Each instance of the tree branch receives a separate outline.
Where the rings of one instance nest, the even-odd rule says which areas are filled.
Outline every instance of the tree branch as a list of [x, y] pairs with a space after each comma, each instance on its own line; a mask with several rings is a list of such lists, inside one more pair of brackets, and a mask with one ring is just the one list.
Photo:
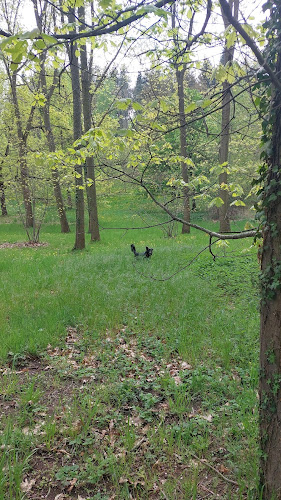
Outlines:
[[[129, 25], [133, 22], [146, 16], [149, 12], [142, 12], [139, 14], [134, 14], [127, 18], [121, 21], [116, 21], [123, 14], [123, 10], [117, 13], [115, 18], [116, 20], [115, 22], [112, 20], [102, 27], [98, 27], [94, 29], [87, 31], [79, 33], [75, 33], [59, 34], [55, 33], [51, 35], [58, 40], [73, 41], [82, 38], [86, 38], [98, 36], [115, 32]], [[168, 4], [172, 3], [176, 0], [160, 0], [154, 4], [154, 7], [161, 8]], [[134, 10], [139, 7], [143, 7], [143, 1], [138, 6], [134, 7]], [[132, 8], [126, 10], [126, 12], [132, 10]]]
[[119, 174], [130, 179], [129, 183], [135, 183], [144, 189], [149, 196], [155, 204], [163, 210], [169, 215], [171, 219], [187, 225], [191, 227], [207, 234], [211, 237], [217, 238], [221, 240], [229, 240], [242, 239], [250, 237], [255, 237], [257, 233], [257, 229], [249, 230], [238, 232], [219, 233], [193, 223], [185, 221], [185, 220], [177, 216], [169, 209], [165, 205], [158, 201], [142, 180], [140, 180], [126, 172], [111, 165], [106, 166]]
[[270, 77], [273, 84], [274, 82], [275, 87], [281, 90], [281, 83], [279, 79], [272, 70], [264, 58], [253, 39], [250, 37], [241, 25], [233, 16], [230, 8], [226, 0], [219, 0], [222, 10], [224, 14], [232, 25], [236, 30], [243, 38], [248, 46], [252, 51], [255, 55], [259, 63], [266, 71]]

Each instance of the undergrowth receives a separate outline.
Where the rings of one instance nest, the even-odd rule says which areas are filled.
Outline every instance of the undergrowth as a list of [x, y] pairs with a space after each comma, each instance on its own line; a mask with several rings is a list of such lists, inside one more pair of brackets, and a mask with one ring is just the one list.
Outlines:
[[[206, 250], [190, 265], [191, 260], [208, 244], [208, 237], [197, 232], [168, 239], [159, 227], [132, 231], [125, 228], [163, 221], [163, 217], [147, 201], [140, 198], [139, 210], [132, 212], [133, 200], [129, 197], [107, 198], [101, 203], [100, 218], [102, 227], [123, 227], [123, 230], [101, 230], [101, 242], [87, 245], [86, 252], [72, 252], [74, 234], [61, 235], [50, 210], [40, 238], [47, 246], [31, 248], [6, 247], [0, 249], [1, 288], [0, 293], [0, 356], [2, 360], [1, 401], [1, 420], [0, 499], [49, 498], [62, 494], [62, 498], [123, 499], [255, 498], [258, 459], [257, 438], [258, 267], [255, 250], [246, 239], [231, 243], [227, 249], [215, 248], [216, 260]], [[1, 242], [24, 241], [24, 233], [16, 221], [0, 225]], [[130, 248], [132, 242], [141, 252], [146, 245], [154, 249], [152, 258], [135, 260]]]

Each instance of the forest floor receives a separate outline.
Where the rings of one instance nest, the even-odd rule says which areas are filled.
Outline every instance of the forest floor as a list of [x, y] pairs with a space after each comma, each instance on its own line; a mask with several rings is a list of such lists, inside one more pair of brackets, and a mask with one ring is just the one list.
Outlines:
[[[22, 498], [33, 499], [45, 498], [49, 500], [76, 499], [110, 499], [125, 498], [162, 499], [247, 498], [247, 478], [238, 477], [235, 468], [230, 465], [228, 445], [221, 428], [220, 418], [227, 422], [227, 415], [233, 412], [234, 401], [225, 396], [224, 403], [209, 413], [198, 389], [195, 394], [191, 384], [205, 385], [202, 393], [203, 399], [208, 399], [208, 390], [213, 391], [219, 379], [223, 378], [224, 391], [231, 395], [231, 386], [243, 395], [241, 379], [236, 371], [213, 373], [200, 366], [195, 368], [176, 355], [165, 361], [160, 339], [139, 337], [125, 327], [118, 331], [108, 331], [105, 339], [94, 342], [81, 337], [75, 328], [69, 328], [64, 347], [49, 347], [41, 357], [19, 359], [19, 366], [2, 368], [2, 396], [0, 404], [0, 416], [11, 421], [5, 432], [5, 441], [1, 447], [2, 451], [16, 447], [22, 458], [15, 469], [13, 459], [5, 464], [11, 493], [18, 486], [18, 494], [2, 498], [18, 498], [21, 490]], [[248, 444], [246, 438], [239, 444], [241, 459]], [[18, 422], [20, 426], [15, 428], [14, 422]], [[243, 426], [242, 420], [237, 425]]]
[[[5, 307], [0, 313], [4, 328], [0, 335], [2, 359], [0, 367], [0, 500], [53, 500], [168, 499], [255, 499], [258, 471], [257, 422], [257, 399], [258, 293], [256, 287], [257, 266], [255, 254], [245, 242], [225, 250], [214, 264], [207, 254], [186, 271], [176, 272], [188, 263], [204, 245], [205, 240], [196, 235], [167, 239], [154, 231], [144, 238], [155, 249], [151, 261], [135, 261], [128, 248], [133, 241], [141, 248], [144, 240], [128, 235], [123, 242], [105, 232], [106, 241], [82, 254], [68, 251], [71, 235], [61, 235], [51, 223], [42, 239], [49, 244], [38, 248], [18, 247], [3, 247], [0, 262]], [[2, 241], [13, 245], [19, 238], [19, 227], [2, 228]], [[148, 276], [161, 277], [177, 272], [175, 277], [161, 284]]]

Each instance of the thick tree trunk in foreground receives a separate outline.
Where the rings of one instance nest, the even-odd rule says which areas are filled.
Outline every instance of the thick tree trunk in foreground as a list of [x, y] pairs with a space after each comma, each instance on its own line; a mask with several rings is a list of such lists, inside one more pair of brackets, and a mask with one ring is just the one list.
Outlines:
[[[89, 231], [91, 235], [91, 241], [99, 241], [100, 237], [98, 221], [97, 196], [96, 193], [95, 172], [94, 161], [92, 157], [88, 157], [86, 160], [86, 175], [87, 179], [91, 179], [90, 183], [87, 187], [88, 210], [89, 216]], [[84, 122], [84, 132], [86, 132], [92, 127], [91, 112], [90, 76], [91, 74], [87, 59], [86, 45], [81, 47], [81, 72], [82, 94], [82, 99]], [[83, 6], [78, 9], [79, 19], [85, 19], [85, 10]]]
[[[180, 123], [180, 153], [183, 158], [188, 158], [187, 149], [187, 144], [186, 121], [185, 111], [184, 94], [184, 77], [185, 71], [184, 69], [180, 70], [176, 69], [176, 74], [178, 90], [179, 121]], [[183, 189], [183, 218], [186, 222], [190, 222], [190, 201], [189, 190], [186, 185]], [[188, 171], [186, 163], [182, 160], [181, 164], [182, 178], [185, 183], [188, 183], [189, 178]], [[182, 233], [190, 233], [190, 226], [183, 223], [182, 229]]]
[[[263, 245], [261, 273], [262, 294], [261, 311], [260, 388], [260, 407], [261, 461], [261, 481], [263, 489], [263, 498], [267, 500], [276, 499], [281, 500], [281, 113], [280, 109], [281, 91], [276, 89], [271, 109], [274, 122], [272, 134], [272, 156], [269, 160], [269, 170], [266, 185], [264, 201], [266, 220]], [[281, 68], [281, 53], [279, 52], [276, 68], [276, 74], [280, 74]], [[279, 20], [281, 17], [281, 7], [279, 7]], [[279, 40], [279, 47], [281, 42], [281, 34]]]
[[[81, 94], [80, 86], [79, 63], [78, 58], [76, 54], [77, 46], [75, 43], [71, 43], [69, 53], [71, 76], [73, 107], [73, 128], [74, 142], [82, 136], [82, 117]], [[81, 165], [76, 165], [75, 170], [76, 175], [75, 180], [76, 191], [75, 195], [76, 205], [76, 230], [74, 250], [83, 249], [85, 248], [85, 233], [84, 210], [83, 170]], [[75, 14], [74, 9], [70, 9], [68, 17], [69, 23], [75, 23]]]

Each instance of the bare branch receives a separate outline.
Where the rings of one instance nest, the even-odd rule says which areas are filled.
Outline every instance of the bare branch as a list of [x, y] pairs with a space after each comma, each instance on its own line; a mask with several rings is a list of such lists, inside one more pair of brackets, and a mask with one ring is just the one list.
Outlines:
[[187, 225], [191, 227], [207, 234], [213, 238], [217, 238], [221, 240], [230, 240], [242, 239], [251, 237], [255, 237], [257, 233], [257, 228], [250, 230], [243, 231], [239, 232], [232, 232], [220, 233], [213, 231], [194, 223], [188, 222], [174, 214], [166, 205], [158, 201], [157, 199], [145, 184], [143, 181], [138, 179], [132, 175], [118, 168], [111, 165], [107, 165], [107, 167], [117, 172], [123, 176], [128, 178], [130, 183], [134, 183], [138, 185], [143, 188], [155, 204], [159, 207], [169, 215], [171, 219]]

